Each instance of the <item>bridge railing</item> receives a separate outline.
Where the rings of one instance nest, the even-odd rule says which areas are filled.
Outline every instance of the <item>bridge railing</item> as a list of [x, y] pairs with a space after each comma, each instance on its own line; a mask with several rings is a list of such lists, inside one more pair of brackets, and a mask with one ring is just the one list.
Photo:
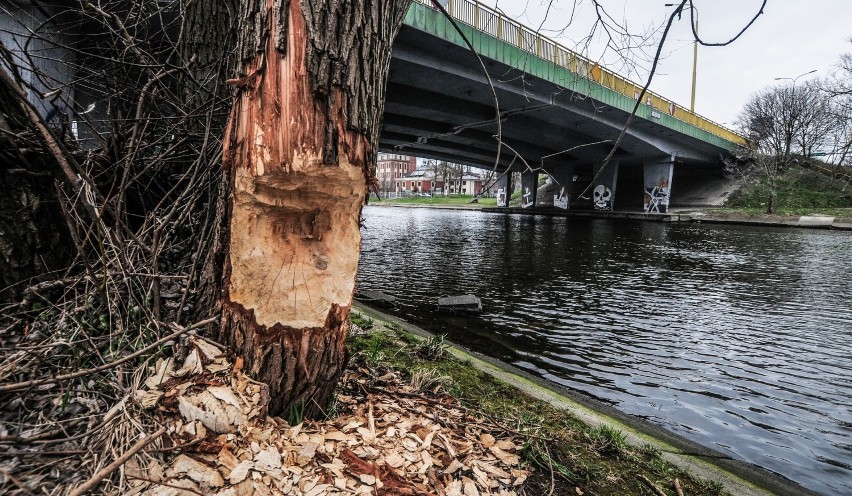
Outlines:
[[[476, 0], [449, 0], [446, 10], [455, 19], [525, 51], [569, 70], [630, 98], [636, 99], [641, 92], [643, 85], [628, 80], [573, 51], [493, 9], [481, 4]], [[645, 95], [645, 103], [660, 113], [665, 113], [677, 119], [734, 143], [745, 143], [745, 138], [721, 125], [653, 92], [648, 91]], [[432, 8], [432, 0], [415, 0]]]

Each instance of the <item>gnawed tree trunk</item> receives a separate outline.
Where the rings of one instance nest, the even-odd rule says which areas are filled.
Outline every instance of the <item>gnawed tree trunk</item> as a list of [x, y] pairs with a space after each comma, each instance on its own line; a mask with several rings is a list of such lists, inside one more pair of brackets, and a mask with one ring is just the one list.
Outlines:
[[229, 81], [238, 91], [226, 135], [225, 166], [232, 174], [229, 233], [224, 274], [222, 337], [244, 358], [247, 373], [270, 386], [272, 414], [292, 408], [314, 417], [324, 409], [346, 362], [345, 340], [360, 246], [359, 217], [367, 189], [381, 114], [392, 41], [410, 0], [254, 0], [241, 3], [238, 53], [242, 59], [239, 78]]

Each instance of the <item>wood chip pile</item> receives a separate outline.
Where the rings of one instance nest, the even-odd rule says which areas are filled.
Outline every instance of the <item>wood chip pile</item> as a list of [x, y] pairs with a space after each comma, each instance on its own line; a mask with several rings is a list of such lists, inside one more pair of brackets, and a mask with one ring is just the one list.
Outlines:
[[144, 468], [135, 463], [127, 463], [124, 475], [136, 485], [130, 494], [165, 496], [195, 494], [228, 496], [297, 495], [308, 496], [356, 494], [375, 495], [434, 495], [439, 496], [516, 495], [528, 474], [519, 467], [519, 441], [510, 434], [491, 430], [449, 397], [418, 393], [394, 372], [374, 379], [366, 369], [348, 372], [338, 399], [339, 415], [325, 422], [306, 422], [291, 426], [279, 418], [266, 416], [267, 388], [247, 378], [240, 370], [240, 361], [231, 366], [220, 347], [196, 337], [189, 338], [190, 351], [179, 368], [170, 360], [160, 360], [137, 395], [146, 407], [159, 412], [168, 428], [161, 452], [168, 463], [153, 461]]

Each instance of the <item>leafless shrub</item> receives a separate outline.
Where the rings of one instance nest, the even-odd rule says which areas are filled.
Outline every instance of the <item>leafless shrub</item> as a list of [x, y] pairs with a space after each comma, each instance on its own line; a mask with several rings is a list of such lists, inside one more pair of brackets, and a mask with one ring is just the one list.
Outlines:
[[[0, 161], [18, 166], [24, 175], [45, 175], [49, 189], [32, 192], [51, 200], [71, 244], [70, 265], [43, 277], [42, 281], [12, 292], [23, 297], [5, 303], [0, 316], [0, 488], [2, 494], [65, 494], [124, 452], [157, 421], [139, 407], [134, 396], [148, 360], [158, 355], [158, 349], [129, 362], [121, 359], [156, 342], [164, 334], [213, 314], [218, 277], [212, 262], [220, 234], [217, 215], [223, 181], [221, 165], [223, 128], [230, 106], [228, 90], [219, 85], [231, 55], [215, 47], [228, 45], [227, 38], [206, 47], [187, 33], [185, 20], [194, 3], [132, 1], [70, 2], [55, 6], [36, 2], [30, 7], [0, 6], [7, 44], [0, 51], [0, 69], [5, 77], [0, 93], [9, 104], [2, 112], [9, 130], [15, 128], [14, 149], [0, 142]], [[124, 493], [127, 482], [118, 470], [98, 487], [105, 492]], [[93, 372], [66, 380], [51, 380], [74, 375], [76, 371]], [[146, 466], [144, 453], [134, 462]]]

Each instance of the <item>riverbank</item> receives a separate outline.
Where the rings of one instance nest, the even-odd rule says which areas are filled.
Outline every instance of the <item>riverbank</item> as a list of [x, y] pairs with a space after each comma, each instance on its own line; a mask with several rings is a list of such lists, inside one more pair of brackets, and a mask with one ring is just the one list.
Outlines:
[[429, 204], [413, 202], [399, 203], [377, 203], [369, 205], [393, 208], [429, 208], [459, 210], [474, 210], [494, 213], [555, 216], [585, 218], [602, 218], [620, 220], [633, 220], [657, 222], [704, 223], [780, 227], [792, 227], [852, 231], [852, 209], [832, 209], [824, 213], [815, 213], [807, 215], [770, 215], [746, 209], [716, 208], [684, 208], [674, 209], [669, 213], [663, 214], [623, 211], [567, 210], [556, 209], [551, 207], [534, 207], [530, 208], [510, 207], [493, 207], [474, 204]]
[[[679, 478], [685, 494], [786, 495], [816, 494], [772, 473], [730, 458], [672, 434], [644, 421], [624, 415], [609, 407], [577, 393], [536, 378], [512, 366], [446, 342], [418, 327], [359, 303], [353, 322], [366, 322], [374, 334], [355, 339], [353, 350], [357, 353], [364, 350], [383, 357], [392, 368], [402, 368], [415, 374], [422, 369], [449, 378], [451, 393], [489, 416], [497, 416], [522, 429], [535, 426], [535, 435], [527, 440], [532, 453], [527, 461], [539, 466], [541, 494], [547, 494], [551, 468], [558, 490], [553, 494], [649, 494], [649, 488], [642, 478], [650, 480], [666, 494], [676, 494], [672, 480]], [[436, 342], [444, 346], [452, 358], [434, 362], [411, 363], [400, 350], [406, 346], [423, 346], [423, 342], [434, 348]]]

